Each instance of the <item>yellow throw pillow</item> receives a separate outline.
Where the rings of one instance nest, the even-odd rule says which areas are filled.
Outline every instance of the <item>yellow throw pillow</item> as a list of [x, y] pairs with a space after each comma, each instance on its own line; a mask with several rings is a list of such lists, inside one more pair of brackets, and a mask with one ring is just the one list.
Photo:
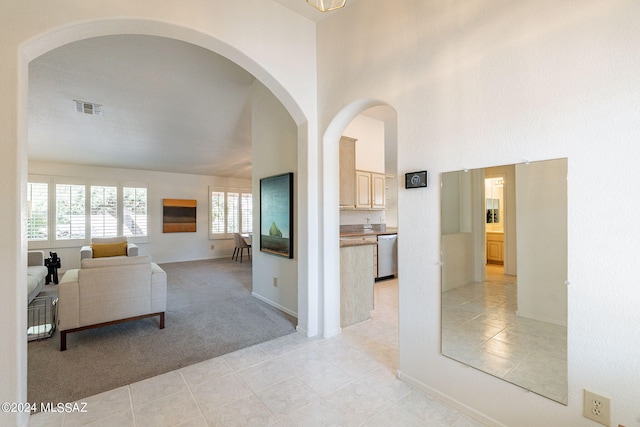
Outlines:
[[118, 242], [120, 243], [99, 244], [95, 244], [95, 243], [91, 245], [93, 253], [93, 258], [109, 257], [120, 256], [127, 256], [127, 242]]

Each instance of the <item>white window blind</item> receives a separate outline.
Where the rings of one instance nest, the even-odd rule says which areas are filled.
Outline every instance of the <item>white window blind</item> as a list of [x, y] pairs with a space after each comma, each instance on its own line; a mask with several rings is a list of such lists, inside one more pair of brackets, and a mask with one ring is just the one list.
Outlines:
[[253, 222], [253, 195], [250, 193], [241, 193], [241, 197], [240, 210], [242, 221], [242, 232], [248, 233], [252, 232]]
[[85, 239], [85, 226], [86, 222], [85, 215], [85, 185], [56, 184], [56, 240]]
[[248, 233], [252, 232], [253, 217], [253, 197], [250, 190], [242, 191], [228, 191], [219, 189], [215, 189], [210, 192], [211, 205], [210, 214], [210, 237], [230, 237], [229, 234], [238, 233]]
[[48, 225], [48, 204], [49, 202], [48, 183], [28, 183], [27, 190], [27, 199], [28, 203], [27, 210], [27, 236], [28, 240], [48, 240]]
[[147, 188], [123, 187], [123, 234], [126, 236], [147, 236]]
[[239, 193], [227, 193], [227, 233], [236, 233], [240, 232], [240, 226], [239, 221], [240, 217], [239, 206], [239, 201], [240, 197]]
[[90, 201], [91, 205], [91, 237], [113, 237], [118, 235], [117, 195], [117, 187], [113, 186], [91, 186], [91, 197]]
[[225, 212], [225, 192], [215, 191], [211, 193], [211, 234], [223, 234], [226, 232], [225, 221], [226, 223]]

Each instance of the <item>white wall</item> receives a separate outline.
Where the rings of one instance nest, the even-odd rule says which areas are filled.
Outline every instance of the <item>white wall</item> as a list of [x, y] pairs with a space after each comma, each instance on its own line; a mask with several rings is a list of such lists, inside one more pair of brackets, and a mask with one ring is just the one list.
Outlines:
[[351, 210], [340, 210], [340, 225], [374, 224], [378, 224], [385, 223], [385, 211], [381, 210], [373, 211]]
[[356, 170], [361, 170], [381, 173], [385, 173], [385, 129], [384, 122], [363, 115], [359, 115], [351, 122], [344, 132], [345, 136], [353, 138], [357, 140], [355, 146], [356, 152], [355, 156], [356, 160], [355, 164]]
[[[252, 175], [255, 206], [259, 206], [260, 194], [260, 179], [289, 172], [294, 172], [294, 219], [291, 232], [294, 250], [294, 259], [288, 259], [259, 251], [260, 219], [258, 213], [254, 217], [254, 237], [252, 245], [253, 263], [254, 272], [253, 277], [253, 295], [297, 317], [298, 309], [298, 263], [300, 255], [298, 238], [299, 234], [298, 197], [302, 192], [299, 186], [299, 178], [297, 166], [297, 127], [288, 113], [268, 89], [256, 82], [252, 90]], [[277, 288], [273, 284], [273, 277], [277, 278]]]
[[[399, 230], [408, 230], [399, 241], [400, 295], [400, 376], [493, 423], [511, 426], [588, 426], [594, 424], [582, 417], [583, 388], [612, 398], [612, 425], [638, 426], [640, 394], [640, 320], [637, 258], [640, 251], [640, 198], [634, 196], [640, 189], [635, 163], [640, 154], [640, 78], [639, 33], [640, 3], [634, 0], [563, 2], [544, 0], [536, 2], [455, 2], [370, 0], [355, 3], [319, 24], [318, 41], [320, 130], [326, 130], [342, 109], [370, 99], [391, 104], [398, 114], [398, 174], [428, 168], [433, 183], [442, 172], [565, 157], [569, 159], [568, 204], [568, 258], [569, 282], [568, 304], [569, 406], [561, 405], [445, 358], [440, 353], [439, 188], [433, 185], [424, 191], [399, 190]], [[603, 227], [603, 218], [611, 218], [611, 206], [616, 206], [616, 219]]]
[[[150, 255], [155, 262], [160, 263], [227, 257], [231, 257], [235, 246], [232, 239], [223, 239], [209, 240], [209, 213], [208, 209], [209, 201], [208, 187], [213, 186], [227, 188], [252, 188], [251, 180], [234, 178], [195, 175], [124, 169], [94, 167], [31, 161], [29, 165], [29, 173], [48, 176], [72, 177], [81, 178], [87, 181], [98, 180], [115, 184], [119, 182], [132, 182], [146, 185], [148, 189], [148, 237], [130, 239], [138, 245], [140, 254]], [[197, 224], [195, 233], [162, 233], [162, 202], [163, 198], [192, 199], [197, 200]], [[56, 249], [61, 259], [62, 270], [80, 267], [79, 247], [65, 248], [38, 245], [37, 249]], [[212, 243], [216, 249], [211, 250]]]

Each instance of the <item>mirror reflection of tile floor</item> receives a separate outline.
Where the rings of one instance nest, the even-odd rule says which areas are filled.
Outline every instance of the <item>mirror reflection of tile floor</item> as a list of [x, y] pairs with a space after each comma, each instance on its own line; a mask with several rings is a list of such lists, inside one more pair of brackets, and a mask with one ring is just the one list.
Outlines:
[[471, 284], [444, 292], [442, 298], [442, 352], [449, 357], [537, 393], [566, 404], [567, 400], [567, 348], [566, 327], [516, 316], [517, 288], [516, 277], [503, 275], [502, 266], [487, 265], [487, 282]]
[[328, 339], [310, 339], [301, 334], [293, 334], [81, 400], [88, 403], [86, 414], [40, 413], [31, 416], [29, 426], [64, 427], [89, 424], [104, 427], [130, 427], [281, 426], [310, 426], [414, 427], [432, 425], [451, 427], [483, 427], [480, 423], [396, 378], [398, 354], [398, 280], [379, 281], [375, 286], [375, 306], [371, 320], [343, 329], [341, 335]]

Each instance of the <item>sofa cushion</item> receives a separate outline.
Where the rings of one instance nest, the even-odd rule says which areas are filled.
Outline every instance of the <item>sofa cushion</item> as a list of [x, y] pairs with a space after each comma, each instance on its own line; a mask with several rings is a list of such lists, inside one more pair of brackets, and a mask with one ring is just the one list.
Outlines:
[[39, 285], [39, 281], [36, 277], [32, 276], [27, 276], [28, 295], [29, 294], [31, 294]]
[[117, 236], [115, 237], [93, 237], [91, 240], [91, 244], [101, 244], [116, 243], [127, 242], [128, 241], [126, 236]]
[[43, 290], [46, 280], [48, 273], [48, 268], [43, 265], [31, 265], [27, 267], [27, 284], [28, 288], [27, 293], [28, 297], [28, 304]]
[[81, 269], [92, 268], [107, 267], [123, 265], [130, 265], [146, 263], [151, 263], [151, 257], [148, 255], [141, 256], [131, 257], [124, 256], [118, 257], [96, 258], [86, 258], [81, 261]]
[[118, 243], [92, 243], [91, 247], [93, 252], [93, 258], [111, 257], [118, 256], [127, 256], [127, 242], [120, 242]]
[[27, 268], [27, 272], [28, 276], [33, 276], [37, 279], [40, 280], [40, 279], [44, 280], [48, 274], [48, 268], [44, 266], [39, 266], [35, 265], [37, 266], [28, 266]]

